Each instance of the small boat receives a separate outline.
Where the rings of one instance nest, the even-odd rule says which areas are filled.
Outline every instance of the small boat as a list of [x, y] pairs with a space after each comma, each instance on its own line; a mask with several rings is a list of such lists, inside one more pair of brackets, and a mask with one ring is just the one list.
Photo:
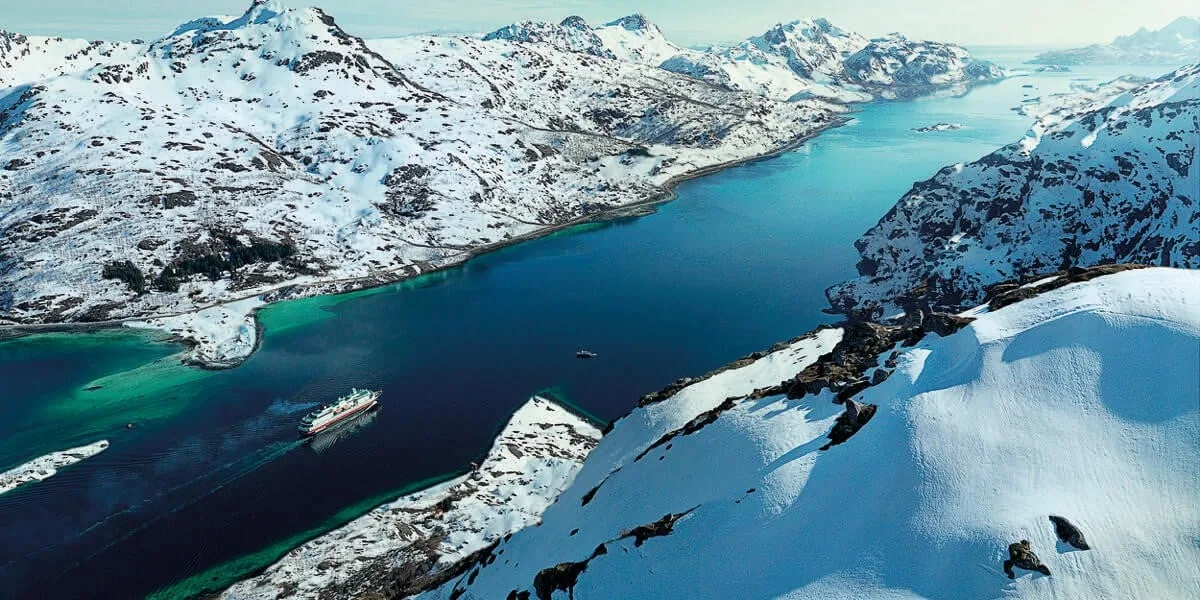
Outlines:
[[592, 358], [597, 356], [597, 354], [591, 351], [585, 349], [581, 349], [577, 351], [576, 356], [577, 358], [584, 359]]
[[337, 399], [334, 403], [325, 405], [305, 416], [298, 427], [300, 434], [306, 436], [314, 435], [375, 406], [382, 391], [352, 389], [351, 393]]

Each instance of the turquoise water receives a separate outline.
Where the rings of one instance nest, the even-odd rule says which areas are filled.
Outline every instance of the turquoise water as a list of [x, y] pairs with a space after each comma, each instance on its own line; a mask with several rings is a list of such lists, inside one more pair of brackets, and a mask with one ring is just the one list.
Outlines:
[[[1012, 79], [962, 96], [866, 106], [850, 125], [824, 134], [793, 153], [727, 170], [680, 186], [678, 199], [648, 216], [591, 225], [495, 252], [451, 270], [369, 292], [283, 303], [262, 312], [265, 334], [261, 350], [237, 370], [210, 372], [179, 366], [169, 344], [132, 332], [35, 337], [0, 344], [0, 469], [55, 449], [104, 438], [113, 443], [106, 453], [0, 498], [0, 594], [6, 597], [103, 598], [186, 595], [217, 587], [268, 563], [290, 547], [416, 485], [454, 473], [482, 454], [506, 417], [532, 393], [550, 387], [584, 410], [610, 420], [634, 407], [638, 397], [684, 375], [698, 374], [825, 322], [823, 288], [854, 275], [853, 241], [913, 185], [947, 163], [969, 161], [1020, 137], [1029, 123], [1010, 109], [1029, 95], [1066, 90], [1074, 80], [1111, 78], [1122, 71], [1098, 70]], [[294, 423], [314, 404], [342, 393], [352, 385], [383, 388], [382, 408], [373, 421], [319, 454], [295, 439]], [[960, 131], [918, 134], [909, 129], [944, 121], [964, 124]], [[573, 358], [579, 346], [601, 355], [587, 362]]]

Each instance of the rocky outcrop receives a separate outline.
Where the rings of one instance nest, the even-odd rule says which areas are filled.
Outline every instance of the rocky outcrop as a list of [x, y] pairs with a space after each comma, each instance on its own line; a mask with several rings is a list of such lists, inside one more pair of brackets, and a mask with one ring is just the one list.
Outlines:
[[845, 410], [838, 418], [833, 428], [827, 435], [830, 442], [820, 448], [822, 451], [828, 450], [833, 446], [843, 443], [851, 437], [867, 424], [877, 411], [878, 406], [874, 404], [861, 404], [852, 399], [844, 400]]
[[1010, 579], [1016, 578], [1013, 570], [1013, 566], [1026, 570], [1039, 572], [1047, 576], [1051, 574], [1049, 568], [1044, 565], [1038, 556], [1034, 553], [1028, 540], [1022, 540], [1019, 542], [1010, 544], [1008, 548], [1009, 555], [1009, 559], [1005, 560], [1003, 565], [1004, 571]]
[[1050, 515], [1049, 520], [1053, 523], [1057, 537], [1063, 542], [1068, 544], [1077, 549], [1082, 550], [1089, 550], [1091, 549], [1083, 533], [1079, 528], [1064, 517], [1054, 515]]

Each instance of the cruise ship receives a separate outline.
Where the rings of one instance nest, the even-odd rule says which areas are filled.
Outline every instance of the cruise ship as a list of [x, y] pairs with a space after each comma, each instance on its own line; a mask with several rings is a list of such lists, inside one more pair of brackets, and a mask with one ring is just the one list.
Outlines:
[[298, 427], [299, 432], [306, 437], [318, 433], [365, 411], [376, 405], [382, 391], [362, 390], [353, 388], [350, 394], [340, 397], [334, 403], [323, 406], [305, 416]]

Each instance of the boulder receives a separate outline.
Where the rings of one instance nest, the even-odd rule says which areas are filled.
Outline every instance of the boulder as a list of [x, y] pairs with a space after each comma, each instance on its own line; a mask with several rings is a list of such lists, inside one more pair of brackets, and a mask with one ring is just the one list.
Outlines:
[[1008, 548], [1010, 557], [1003, 564], [1004, 571], [1010, 579], [1015, 579], [1014, 566], [1026, 570], [1039, 572], [1047, 576], [1051, 575], [1050, 570], [1043, 564], [1038, 556], [1032, 551], [1030, 542], [1027, 540], [1022, 540], [1016, 543], [1010, 544]]
[[1091, 550], [1084, 535], [1080, 529], [1064, 517], [1054, 515], [1050, 515], [1049, 520], [1054, 524], [1057, 537], [1062, 541], [1080, 550]]

